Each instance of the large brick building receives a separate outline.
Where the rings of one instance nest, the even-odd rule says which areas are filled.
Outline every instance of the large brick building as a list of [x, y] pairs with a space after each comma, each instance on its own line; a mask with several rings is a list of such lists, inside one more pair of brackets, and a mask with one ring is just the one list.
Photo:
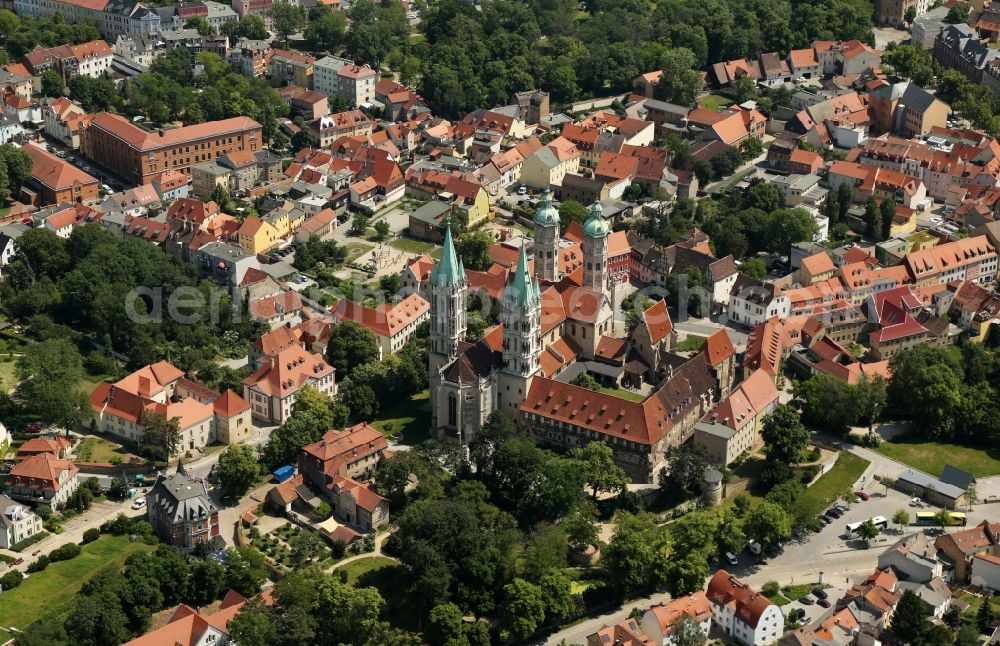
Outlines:
[[263, 148], [262, 126], [248, 117], [237, 117], [167, 130], [152, 132], [138, 127], [123, 117], [103, 111], [95, 116], [81, 138], [81, 149], [84, 154], [134, 184], [146, 184], [165, 171], [176, 171], [189, 175], [193, 166], [202, 162], [216, 160], [219, 156], [236, 151], [257, 151]]

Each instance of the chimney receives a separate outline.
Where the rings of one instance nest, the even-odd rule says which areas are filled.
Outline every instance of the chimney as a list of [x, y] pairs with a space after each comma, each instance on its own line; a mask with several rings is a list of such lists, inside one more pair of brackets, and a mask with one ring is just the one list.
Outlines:
[[164, 131], [162, 128], [157, 130], [160, 137], [164, 137], [165, 135]]

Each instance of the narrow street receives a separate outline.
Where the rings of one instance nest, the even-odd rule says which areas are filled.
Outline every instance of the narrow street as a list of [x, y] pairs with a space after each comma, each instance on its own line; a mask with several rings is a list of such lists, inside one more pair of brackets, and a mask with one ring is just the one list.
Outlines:
[[82, 514], [71, 519], [67, 522], [65, 531], [60, 534], [51, 534], [41, 541], [19, 553], [8, 550], [0, 550], [3, 554], [25, 559], [20, 565], [12, 567], [24, 572], [30, 564], [37, 560], [39, 556], [47, 554], [57, 548], [69, 543], [80, 543], [86, 530], [99, 527], [122, 512], [131, 518], [140, 517], [146, 515], [146, 509], [136, 510], [131, 509], [132, 500], [126, 500], [121, 502], [105, 501], [94, 503], [92, 507]]

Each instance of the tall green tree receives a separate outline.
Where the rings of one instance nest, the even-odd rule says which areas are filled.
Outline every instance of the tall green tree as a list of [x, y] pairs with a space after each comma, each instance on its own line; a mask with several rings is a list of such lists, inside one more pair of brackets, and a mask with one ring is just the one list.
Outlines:
[[886, 240], [891, 236], [891, 230], [895, 214], [895, 205], [891, 200], [883, 199], [879, 206], [880, 228], [881, 239]]
[[269, 16], [276, 32], [281, 35], [282, 39], [287, 46], [289, 36], [301, 30], [305, 25], [306, 14], [305, 8], [285, 1], [280, 1], [274, 3], [269, 11]]
[[878, 204], [874, 196], [871, 196], [866, 203], [864, 215], [865, 231], [865, 236], [870, 237], [868, 238], [874, 237], [879, 216]]
[[744, 532], [747, 536], [764, 545], [768, 545], [787, 540], [791, 537], [791, 517], [786, 511], [777, 505], [765, 500], [756, 506], [746, 518], [743, 528]]
[[581, 448], [574, 449], [572, 455], [573, 459], [577, 460], [583, 472], [586, 485], [591, 488], [593, 499], [601, 492], [614, 493], [622, 490], [628, 483], [629, 479], [624, 470], [615, 463], [611, 447], [603, 442], [591, 442]]
[[801, 452], [807, 445], [809, 436], [800, 419], [798, 411], [787, 405], [780, 405], [764, 418], [761, 434], [764, 444], [764, 449], [768, 460], [776, 463], [790, 465], [798, 463]]
[[839, 215], [837, 222], [846, 224], [848, 212], [852, 205], [853, 201], [853, 187], [847, 182], [842, 182], [837, 189], [837, 200]]
[[633, 515], [625, 513], [619, 513], [617, 525], [611, 541], [602, 556], [601, 562], [608, 572], [608, 584], [627, 592], [640, 591], [663, 582], [667, 578], [673, 554], [670, 536], [663, 528], [657, 526], [649, 515]]
[[78, 386], [83, 375], [82, 359], [75, 345], [65, 339], [52, 339], [27, 346], [17, 363], [16, 372], [19, 381], [16, 393], [27, 409], [35, 413], [45, 422], [71, 429], [82, 420], [90, 402]]
[[43, 72], [41, 78], [41, 86], [43, 95], [47, 97], [62, 97], [65, 93], [65, 84], [61, 75], [51, 69]]
[[253, 448], [247, 445], [233, 444], [226, 448], [220, 455], [218, 461], [220, 483], [229, 495], [239, 497], [246, 493], [261, 474], [260, 464]]
[[379, 356], [377, 340], [373, 332], [352, 321], [345, 321], [331, 328], [326, 354], [326, 361], [337, 369], [338, 375], [341, 379], [348, 378], [356, 368], [364, 364], [377, 360]]

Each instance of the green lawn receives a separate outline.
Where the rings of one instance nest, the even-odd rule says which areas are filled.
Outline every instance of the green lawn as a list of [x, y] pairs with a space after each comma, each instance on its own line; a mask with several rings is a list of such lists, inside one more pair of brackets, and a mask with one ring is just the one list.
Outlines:
[[869, 465], [868, 461], [850, 453], [842, 452], [839, 456], [836, 464], [829, 472], [824, 475], [813, 485], [806, 490], [800, 499], [809, 511], [809, 516], [816, 516], [836, 500], [841, 493], [853, 485]]
[[706, 337], [690, 335], [686, 337], [684, 340], [679, 342], [676, 349], [679, 352], [695, 351], [701, 348], [706, 342]]
[[82, 461], [105, 462], [110, 462], [112, 456], [117, 456], [124, 459], [124, 452], [119, 451], [123, 445], [95, 436], [88, 436], [82, 440], [77, 449], [77, 453]]
[[348, 253], [345, 262], [349, 263], [354, 261], [363, 255], [371, 251], [374, 247], [373, 245], [359, 242], [351, 242], [345, 245]]
[[0, 364], [0, 392], [6, 393], [13, 389], [18, 383], [17, 377], [15, 375], [15, 361], [2, 361]]
[[52, 617], [66, 612], [68, 602], [75, 596], [85, 583], [107, 567], [120, 568], [130, 554], [140, 551], [152, 551], [155, 547], [141, 542], [130, 542], [127, 536], [102, 535], [98, 540], [83, 547], [81, 555], [73, 559], [52, 564], [44, 571], [30, 575], [19, 587], [3, 593], [0, 610], [0, 634], [6, 633], [5, 627], [23, 628], [41, 616]]
[[372, 557], [360, 559], [350, 562], [338, 568], [337, 571], [346, 571], [348, 576], [348, 583], [352, 585], [357, 585], [359, 579], [368, 573], [383, 568], [398, 564], [395, 560], [386, 557], [378, 556], [372, 556]]
[[794, 600], [807, 595], [810, 594], [811, 590], [819, 586], [818, 582], [808, 583], [782, 586], [781, 593], [789, 599]]
[[[974, 595], [964, 591], [960, 590], [956, 592], [956, 596], [963, 601], [970, 605], [961, 615], [967, 619], [975, 618], [983, 602], [983, 597]], [[1000, 595], [991, 595], [991, 603], [995, 606], [994, 610], [994, 614], [1000, 614]]]
[[718, 111], [722, 108], [727, 107], [733, 103], [733, 100], [724, 96], [716, 94], [708, 94], [698, 99], [699, 105], [705, 109]]
[[98, 385], [108, 377], [99, 375], [95, 376], [85, 375], [78, 383], [78, 387], [85, 392], [88, 396], [95, 390]]
[[390, 246], [403, 251], [422, 254], [431, 251], [435, 245], [410, 238], [396, 238], [388, 243]]
[[597, 389], [600, 392], [634, 402], [641, 402], [647, 398], [641, 394], [618, 388], [612, 388], [601, 386]]
[[[403, 443], [411, 446], [428, 440], [431, 423], [431, 416], [429, 408], [429, 389], [415, 395], [409, 400], [398, 402], [381, 410], [377, 418], [372, 424], [377, 429], [385, 434], [401, 434]], [[387, 423], [392, 426], [387, 429]]]
[[787, 598], [779, 593], [772, 595], [765, 595], [769, 599], [775, 604], [780, 607], [789, 604], [792, 600]]
[[929, 442], [919, 438], [907, 436], [902, 436], [884, 442], [875, 450], [884, 455], [915, 468], [935, 477], [939, 476], [945, 463], [951, 464], [972, 473], [977, 477], [991, 476], [1000, 474], [1000, 451], [965, 446], [941, 442]]

